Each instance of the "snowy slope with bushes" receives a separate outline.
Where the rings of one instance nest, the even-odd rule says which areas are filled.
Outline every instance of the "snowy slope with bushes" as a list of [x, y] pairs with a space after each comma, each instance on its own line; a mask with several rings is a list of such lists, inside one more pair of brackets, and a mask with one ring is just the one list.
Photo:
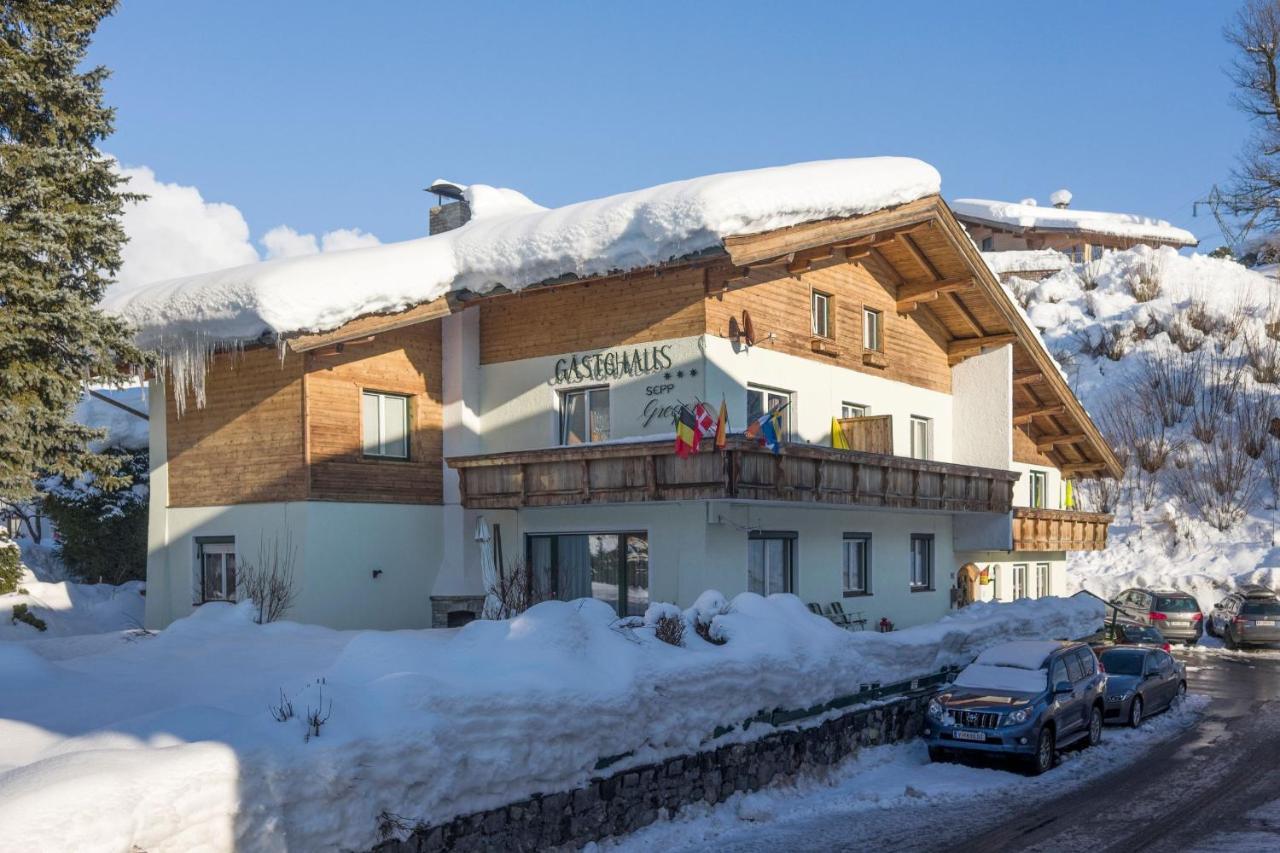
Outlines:
[[[0, 826], [13, 849], [115, 851], [367, 849], [377, 842], [378, 816], [384, 811], [432, 823], [541, 792], [565, 791], [589, 779], [599, 758], [631, 753], [611, 769], [699, 749], [721, 725], [735, 725], [765, 709], [806, 707], [857, 691], [862, 683], [895, 681], [966, 663], [991, 644], [1011, 639], [1084, 636], [1101, 624], [1102, 606], [1090, 597], [974, 605], [933, 624], [887, 634], [847, 632], [810, 613], [795, 596], [740, 594], [730, 605], [717, 593], [706, 593], [685, 614], [657, 604], [650, 616], [675, 616], [684, 629], [681, 647], [658, 640], [656, 626], [628, 625], [600, 601], [546, 602], [511, 620], [474, 622], [459, 630], [342, 632], [286, 622], [254, 625], [252, 604], [206, 606], [161, 632], [92, 656], [51, 660], [32, 644], [0, 643], [0, 681], [23, 688], [0, 692]], [[757, 724], [724, 737], [761, 737], [770, 727]], [[307, 716], [317, 709], [325, 722], [308, 736]]]
[[1117, 514], [1107, 551], [1073, 554], [1068, 576], [1076, 586], [1107, 596], [1133, 585], [1167, 585], [1191, 591], [1207, 609], [1230, 590], [1250, 583], [1280, 588], [1280, 539], [1277, 535], [1277, 505], [1280, 483], [1280, 290], [1273, 281], [1230, 260], [1138, 247], [1069, 267], [1039, 282], [1012, 277], [1006, 283], [1063, 367], [1071, 383], [1126, 465], [1125, 480], [1088, 482], [1081, 488], [1088, 508]]

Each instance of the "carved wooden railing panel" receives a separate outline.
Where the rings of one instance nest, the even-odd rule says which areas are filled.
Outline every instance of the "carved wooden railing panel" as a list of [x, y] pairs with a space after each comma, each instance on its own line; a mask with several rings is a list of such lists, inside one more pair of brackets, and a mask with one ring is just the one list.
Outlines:
[[450, 458], [447, 462], [459, 472], [464, 506], [485, 509], [660, 501], [719, 499], [782, 501], [959, 512], [1009, 513], [1015, 472], [791, 443], [776, 455], [745, 437], [732, 437], [722, 453], [708, 447], [688, 460], [675, 457], [671, 441], [585, 445]]
[[1066, 510], [1037, 509], [1018, 507], [1013, 510], [1013, 548], [1017, 551], [1069, 551], [1102, 550], [1106, 547], [1108, 526], [1114, 519], [1113, 515]]

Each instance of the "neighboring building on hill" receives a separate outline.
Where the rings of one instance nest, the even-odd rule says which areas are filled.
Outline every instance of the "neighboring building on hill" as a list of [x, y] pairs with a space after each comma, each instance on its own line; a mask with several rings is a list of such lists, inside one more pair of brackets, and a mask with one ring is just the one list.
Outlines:
[[[1072, 196], [1067, 190], [1058, 190], [1051, 197], [1051, 206], [1043, 207], [1030, 198], [1017, 203], [979, 199], [955, 199], [950, 205], [956, 217], [966, 228], [984, 253], [1023, 252], [1030, 250], [1053, 250], [1066, 256], [1066, 261], [1077, 263], [1098, 258], [1106, 250], [1131, 248], [1136, 245], [1169, 246], [1180, 249], [1198, 246], [1198, 241], [1194, 235], [1165, 221], [1139, 215], [1074, 209], [1070, 207]], [[1057, 262], [1047, 253], [1040, 258], [1049, 264], [1043, 268], [1030, 269], [1032, 256], [1016, 265], [1021, 269], [1007, 271], [1027, 278], [1027, 273], [1045, 273], [1055, 271]]]
[[[297, 550], [298, 601], [290, 617], [345, 628], [438, 626], [476, 614], [484, 595], [481, 528], [508, 573], [518, 566], [555, 596], [603, 598], [624, 614], [641, 614], [650, 600], [688, 605], [703, 591], [786, 593], [905, 625], [937, 619], [952, 605], [956, 573], [966, 562], [993, 569], [1000, 598], [1063, 592], [1065, 551], [1103, 546], [1110, 517], [1062, 509], [1064, 479], [1120, 475], [1120, 465], [1051, 358], [940, 196], [937, 171], [917, 160], [878, 158], [805, 164], [695, 179], [547, 211], [510, 190], [441, 183], [448, 199], [431, 221], [451, 230], [404, 243], [251, 266], [110, 294], [106, 307], [136, 324], [140, 344], [160, 350], [162, 366], [152, 384], [152, 500], [147, 625], [164, 625], [205, 601], [236, 597], [236, 568], [285, 536]], [[730, 432], [722, 451], [708, 437], [688, 460], [675, 455], [673, 414], [696, 400], [727, 409]], [[782, 445], [776, 454], [741, 432], [775, 406]]]

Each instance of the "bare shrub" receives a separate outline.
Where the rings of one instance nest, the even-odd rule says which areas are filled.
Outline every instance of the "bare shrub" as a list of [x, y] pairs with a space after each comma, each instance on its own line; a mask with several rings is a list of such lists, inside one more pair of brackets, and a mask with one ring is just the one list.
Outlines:
[[1185, 353], [1197, 352], [1202, 348], [1206, 339], [1205, 334], [1192, 326], [1185, 316], [1179, 316], [1168, 326], [1167, 333], [1171, 342], [1181, 351]]
[[1080, 281], [1082, 290], [1087, 292], [1096, 290], [1100, 283], [1102, 272], [1102, 264], [1100, 260], [1094, 259], [1080, 264], [1077, 269], [1077, 274]]
[[1267, 507], [1273, 510], [1280, 509], [1280, 440], [1271, 435], [1269, 440], [1265, 445], [1263, 454], [1260, 459], [1263, 475], [1270, 489], [1270, 499]]
[[1144, 356], [1139, 368], [1138, 375], [1141, 396], [1140, 401], [1144, 408], [1160, 418], [1164, 426], [1171, 427], [1181, 422], [1187, 410], [1195, 401], [1201, 380], [1202, 357], [1192, 354], [1181, 354], [1169, 357]]
[[1270, 434], [1270, 428], [1280, 406], [1274, 392], [1256, 391], [1241, 393], [1235, 417], [1236, 428], [1239, 434], [1243, 452], [1254, 460], [1262, 457], [1267, 447], [1273, 440]]
[[1082, 494], [1084, 506], [1079, 508], [1108, 514], [1113, 514], [1121, 501], [1122, 481], [1109, 477], [1098, 477], [1082, 481], [1077, 484], [1077, 491]]
[[1267, 308], [1263, 322], [1264, 329], [1267, 336], [1274, 340], [1280, 340], [1280, 298], [1273, 296], [1270, 303]]
[[1217, 330], [1218, 324], [1217, 318], [1209, 309], [1207, 301], [1202, 296], [1195, 296], [1190, 301], [1187, 309], [1183, 316], [1188, 324], [1194, 329], [1205, 335], [1212, 335]]
[[515, 559], [507, 567], [500, 567], [494, 584], [486, 592], [496, 603], [492, 608], [494, 612], [485, 611], [484, 618], [498, 620], [511, 618], [524, 612], [534, 605], [555, 598], [545, 578], [541, 578], [524, 560]]
[[294, 576], [294, 565], [296, 558], [296, 548], [292, 543], [291, 534], [286, 532], [282, 543], [279, 536], [272, 537], [269, 544], [266, 539], [260, 539], [258, 559], [256, 563], [243, 562], [239, 568], [237, 584], [239, 590], [253, 602], [258, 611], [254, 621], [260, 624], [276, 621], [284, 616], [296, 601], [297, 593]]
[[1079, 342], [1081, 352], [1094, 357], [1104, 356], [1112, 361], [1119, 361], [1130, 351], [1133, 339], [1130, 326], [1120, 323], [1115, 323], [1098, 328], [1095, 335], [1086, 331], [1078, 332], [1076, 336]]
[[323, 693], [324, 679], [320, 679], [318, 683], [318, 696], [317, 707], [313, 710], [308, 703], [305, 720], [307, 727], [307, 731], [304, 737], [304, 743], [315, 737], [319, 737], [323, 726], [330, 719], [332, 711], [332, 698], [326, 707]]
[[1216, 440], [1202, 445], [1198, 452], [1193, 452], [1190, 463], [1183, 469], [1174, 469], [1170, 478], [1171, 484], [1176, 494], [1203, 519], [1220, 531], [1229, 531], [1243, 520], [1255, 502], [1259, 481], [1256, 470], [1258, 462], [1245, 453], [1237, 429], [1225, 428], [1220, 430]]
[[1125, 278], [1126, 288], [1137, 302], [1143, 303], [1152, 301], [1159, 296], [1162, 290], [1164, 271], [1164, 258], [1160, 252], [1153, 252], [1140, 258]]
[[685, 623], [681, 614], [664, 614], [658, 618], [654, 626], [656, 639], [674, 646], [684, 646]]
[[1280, 339], [1258, 335], [1250, 335], [1246, 337], [1246, 360], [1256, 381], [1263, 384], [1275, 385], [1280, 383]]
[[1207, 361], [1202, 366], [1202, 377], [1200, 390], [1192, 410], [1192, 435], [1204, 445], [1213, 442], [1222, 426], [1235, 411], [1240, 390], [1241, 376], [1239, 371], [1223, 365]]
[[294, 708], [292, 702], [285, 694], [283, 688], [280, 688], [280, 699], [278, 703], [273, 705], [268, 706], [273, 719], [279, 722], [284, 722], [291, 719], [295, 716]]

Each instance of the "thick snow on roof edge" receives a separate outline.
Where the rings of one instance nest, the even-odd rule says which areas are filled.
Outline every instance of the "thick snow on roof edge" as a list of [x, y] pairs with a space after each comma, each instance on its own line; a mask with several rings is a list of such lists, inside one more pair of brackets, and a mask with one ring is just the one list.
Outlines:
[[1067, 208], [1042, 207], [1036, 205], [980, 199], [957, 199], [949, 203], [952, 209], [959, 217], [969, 217], [1019, 228], [1041, 228], [1061, 230], [1077, 230], [1139, 240], [1157, 240], [1184, 246], [1196, 246], [1198, 239], [1190, 232], [1172, 225], [1167, 221], [1138, 215]]
[[485, 292], [500, 284], [513, 290], [568, 274], [591, 276], [647, 266], [717, 246], [727, 237], [770, 230], [815, 220], [865, 214], [940, 192], [941, 178], [932, 166], [912, 158], [876, 157], [822, 161], [706, 176], [551, 209], [539, 207], [515, 191], [473, 184], [464, 191], [473, 219], [458, 229], [429, 237], [342, 252], [275, 260], [134, 287], [113, 286], [102, 301], [104, 309], [131, 322], [142, 347], [165, 350], [255, 340], [265, 334], [329, 330], [365, 314], [398, 311], [462, 289]]

